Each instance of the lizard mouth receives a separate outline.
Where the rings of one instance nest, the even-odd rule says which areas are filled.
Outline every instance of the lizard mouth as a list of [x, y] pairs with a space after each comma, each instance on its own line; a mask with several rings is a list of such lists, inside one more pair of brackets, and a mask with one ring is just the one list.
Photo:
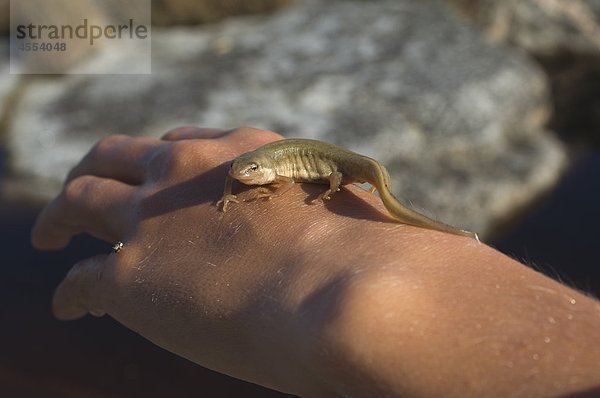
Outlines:
[[247, 174], [242, 173], [238, 173], [236, 172], [232, 169], [230, 169], [229, 172], [229, 176], [240, 181], [248, 181], [253, 179], [253, 177]]

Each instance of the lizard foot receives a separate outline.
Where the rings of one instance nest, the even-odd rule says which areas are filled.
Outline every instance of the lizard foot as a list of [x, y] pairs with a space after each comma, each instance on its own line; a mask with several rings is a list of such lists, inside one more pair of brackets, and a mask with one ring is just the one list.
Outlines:
[[239, 200], [238, 200], [236, 195], [230, 194], [225, 194], [216, 204], [217, 207], [220, 207], [222, 204], [221, 211], [226, 212], [229, 202], [239, 203]]
[[264, 187], [259, 187], [256, 191], [256, 196], [252, 199], [262, 199], [264, 198], [268, 200], [271, 200], [272, 198], [280, 196], [281, 195], [274, 192], [268, 188]]
[[330, 200], [332, 195], [332, 193], [331, 189], [327, 189], [326, 191], [322, 193], [314, 200], [313, 199], [313, 203], [315, 202], [320, 203], [324, 203], [325, 200]]

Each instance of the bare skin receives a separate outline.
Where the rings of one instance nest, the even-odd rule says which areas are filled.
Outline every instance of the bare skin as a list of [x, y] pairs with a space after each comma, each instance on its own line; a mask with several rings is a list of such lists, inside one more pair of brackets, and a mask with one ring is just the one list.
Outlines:
[[[450, 226], [431, 219], [405, 206], [394, 197], [390, 190], [390, 177], [385, 167], [375, 160], [322, 141], [303, 139], [286, 139], [267, 144], [253, 151], [241, 155], [232, 162], [225, 184], [223, 196], [216, 205], [222, 205], [222, 211], [226, 211], [229, 202], [239, 202], [236, 195], [232, 194], [232, 178], [248, 185], [282, 184], [287, 187], [296, 182], [307, 182], [328, 184], [329, 188], [319, 195], [319, 200], [329, 200], [334, 193], [339, 191], [342, 184], [363, 183], [367, 182], [373, 186], [370, 192], [378, 191], [385, 207], [396, 221], [403, 223], [469, 237], [479, 240], [477, 234]], [[259, 193], [259, 197], [271, 198], [282, 194], [263, 189]]]
[[[111, 244], [123, 241], [122, 251], [81, 261], [73, 267], [55, 293], [52, 310], [59, 319], [76, 319], [88, 314], [108, 314], [155, 343], [202, 366], [275, 389], [307, 397], [353, 396], [452, 397], [567, 397], [586, 392], [593, 396], [600, 392], [600, 305], [597, 301], [544, 276], [482, 244], [458, 236], [389, 221], [378, 198], [357, 187], [347, 186], [334, 206], [312, 206], [303, 201], [307, 193], [318, 195], [318, 186], [295, 184], [280, 200], [261, 201], [223, 213], [215, 207], [228, 166], [226, 161], [281, 137], [276, 134], [253, 129], [217, 130], [182, 128], [159, 139], [112, 136], [100, 142], [70, 174], [60, 195], [42, 211], [32, 233], [32, 242], [38, 249], [53, 250], [63, 248], [75, 234], [88, 233]], [[238, 194], [241, 200], [256, 196], [252, 189]]]

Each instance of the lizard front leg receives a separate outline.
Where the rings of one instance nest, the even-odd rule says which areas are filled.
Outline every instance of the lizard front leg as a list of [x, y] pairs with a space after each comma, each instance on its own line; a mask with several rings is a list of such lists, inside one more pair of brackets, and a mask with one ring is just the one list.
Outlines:
[[228, 202], [240, 203], [236, 195], [232, 194], [232, 185], [234, 180], [231, 176], [227, 175], [225, 182], [224, 192], [222, 198], [216, 203], [217, 209], [222, 204], [222, 211], [226, 213]]
[[261, 187], [256, 191], [258, 191], [255, 199], [264, 198], [269, 200], [275, 197], [281, 196], [282, 195], [291, 189], [295, 182], [293, 178], [280, 175], [278, 175], [273, 183], [278, 185], [277, 192], [274, 192], [270, 189], [266, 187]]

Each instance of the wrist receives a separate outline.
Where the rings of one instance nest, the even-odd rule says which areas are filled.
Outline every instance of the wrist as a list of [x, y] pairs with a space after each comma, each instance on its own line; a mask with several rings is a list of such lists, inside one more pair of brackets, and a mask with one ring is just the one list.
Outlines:
[[[419, 314], [409, 313], [417, 308], [424, 312], [425, 297], [418, 298], [424, 292], [411, 290], [423, 278], [428, 278], [427, 271], [445, 266], [446, 253], [462, 245], [480, 245], [473, 240], [390, 222], [375, 196], [351, 186], [351, 193], [341, 192], [334, 196], [334, 202], [308, 204], [322, 189], [322, 185], [296, 185], [284, 195], [268, 201], [263, 200], [234, 204], [225, 215], [233, 214], [255, 232], [256, 242], [245, 248], [246, 241], [234, 239], [235, 252], [245, 253], [246, 261], [261, 267], [260, 273], [266, 282], [256, 294], [258, 319], [247, 330], [262, 356], [268, 353], [269, 360], [264, 362], [274, 376], [273, 385], [286, 391], [308, 396], [341, 394], [339, 386], [350, 386], [360, 392], [355, 381], [368, 376], [360, 373], [372, 359], [362, 349], [386, 351], [386, 347], [371, 347], [371, 343], [379, 339], [376, 334], [386, 329], [386, 311], [417, 322]], [[402, 356], [389, 359], [406, 358], [405, 365], [409, 363], [409, 353], [401, 352]], [[269, 252], [271, 261], [266, 261], [262, 253]], [[383, 383], [378, 383], [381, 388], [393, 388]], [[240, 194], [252, 197], [253, 192]]]

